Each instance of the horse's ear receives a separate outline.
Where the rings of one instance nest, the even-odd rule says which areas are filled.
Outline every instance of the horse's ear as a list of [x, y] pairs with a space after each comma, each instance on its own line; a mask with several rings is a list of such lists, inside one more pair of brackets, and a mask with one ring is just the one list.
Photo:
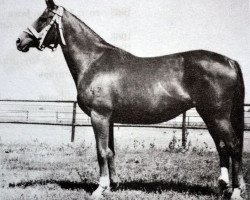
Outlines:
[[53, 0], [46, 0], [47, 7], [50, 9], [54, 9], [56, 6]]

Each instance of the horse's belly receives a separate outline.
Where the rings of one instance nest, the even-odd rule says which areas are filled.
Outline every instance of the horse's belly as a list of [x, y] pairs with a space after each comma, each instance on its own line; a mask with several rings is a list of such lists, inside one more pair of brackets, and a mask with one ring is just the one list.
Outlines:
[[151, 105], [147, 104], [141, 105], [136, 107], [132, 106], [128, 106], [128, 107], [125, 106], [119, 109], [114, 110], [113, 115], [113, 119], [115, 123], [119, 123], [140, 124], [152, 124], [164, 122], [174, 118], [175, 117], [187, 110], [191, 107], [191, 105], [181, 102], [172, 102], [167, 105], [165, 104], [160, 105], [157, 107], [152, 107]]
[[136, 123], [141, 124], [160, 123], [172, 119], [191, 107], [192, 107], [191, 98], [187, 90], [183, 87], [181, 82], [176, 80], [167, 81], [163, 81], [161, 76], [160, 80], [155, 80], [150, 82], [144, 81], [132, 83], [126, 88], [122, 88], [121, 92], [117, 95], [115, 99], [113, 112], [114, 120], [118, 123]]

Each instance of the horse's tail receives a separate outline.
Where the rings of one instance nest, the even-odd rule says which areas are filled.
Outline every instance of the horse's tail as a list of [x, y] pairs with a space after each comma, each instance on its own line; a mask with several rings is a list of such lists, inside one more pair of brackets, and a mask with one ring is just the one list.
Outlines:
[[237, 80], [236, 87], [234, 92], [232, 108], [231, 113], [231, 122], [236, 135], [238, 136], [240, 142], [241, 150], [243, 149], [244, 127], [244, 106], [245, 90], [242, 72], [239, 64], [235, 61], [231, 61], [237, 73]]

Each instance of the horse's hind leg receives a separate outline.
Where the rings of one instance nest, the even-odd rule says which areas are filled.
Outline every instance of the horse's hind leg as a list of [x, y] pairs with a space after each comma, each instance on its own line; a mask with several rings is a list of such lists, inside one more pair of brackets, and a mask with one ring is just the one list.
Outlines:
[[231, 199], [241, 199], [241, 193], [244, 192], [244, 188], [245, 186], [242, 174], [242, 144], [241, 140], [237, 135], [234, 130], [231, 123], [230, 116], [231, 109], [224, 107], [225, 108], [215, 109], [211, 110], [211, 109], [204, 110], [204, 108], [201, 109], [197, 108], [197, 110], [205, 122], [215, 142], [220, 157], [221, 175], [219, 178], [219, 183], [222, 185], [228, 186], [228, 182], [229, 182], [228, 178], [229, 156], [230, 156], [232, 160], [233, 178], [232, 184], [234, 190]]
[[218, 179], [219, 189], [220, 187], [220, 192], [222, 192], [229, 187], [229, 153], [226, 148], [226, 146], [223, 140], [223, 137], [219, 136], [224, 134], [223, 133], [223, 132], [219, 127], [220, 122], [216, 122], [213, 115], [212, 117], [211, 114], [198, 109], [197, 110], [203, 119], [206, 124], [210, 134], [212, 137], [214, 141], [219, 155], [220, 161], [220, 165], [221, 171], [220, 175]]

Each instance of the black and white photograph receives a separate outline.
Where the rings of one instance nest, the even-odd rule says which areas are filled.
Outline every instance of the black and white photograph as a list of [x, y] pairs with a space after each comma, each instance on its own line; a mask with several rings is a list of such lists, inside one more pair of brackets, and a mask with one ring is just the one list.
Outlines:
[[246, 200], [250, 199], [250, 0], [142, 0], [138, 1], [106, 0], [1, 0], [0, 25], [1, 46], [0, 57], [0, 200]]

